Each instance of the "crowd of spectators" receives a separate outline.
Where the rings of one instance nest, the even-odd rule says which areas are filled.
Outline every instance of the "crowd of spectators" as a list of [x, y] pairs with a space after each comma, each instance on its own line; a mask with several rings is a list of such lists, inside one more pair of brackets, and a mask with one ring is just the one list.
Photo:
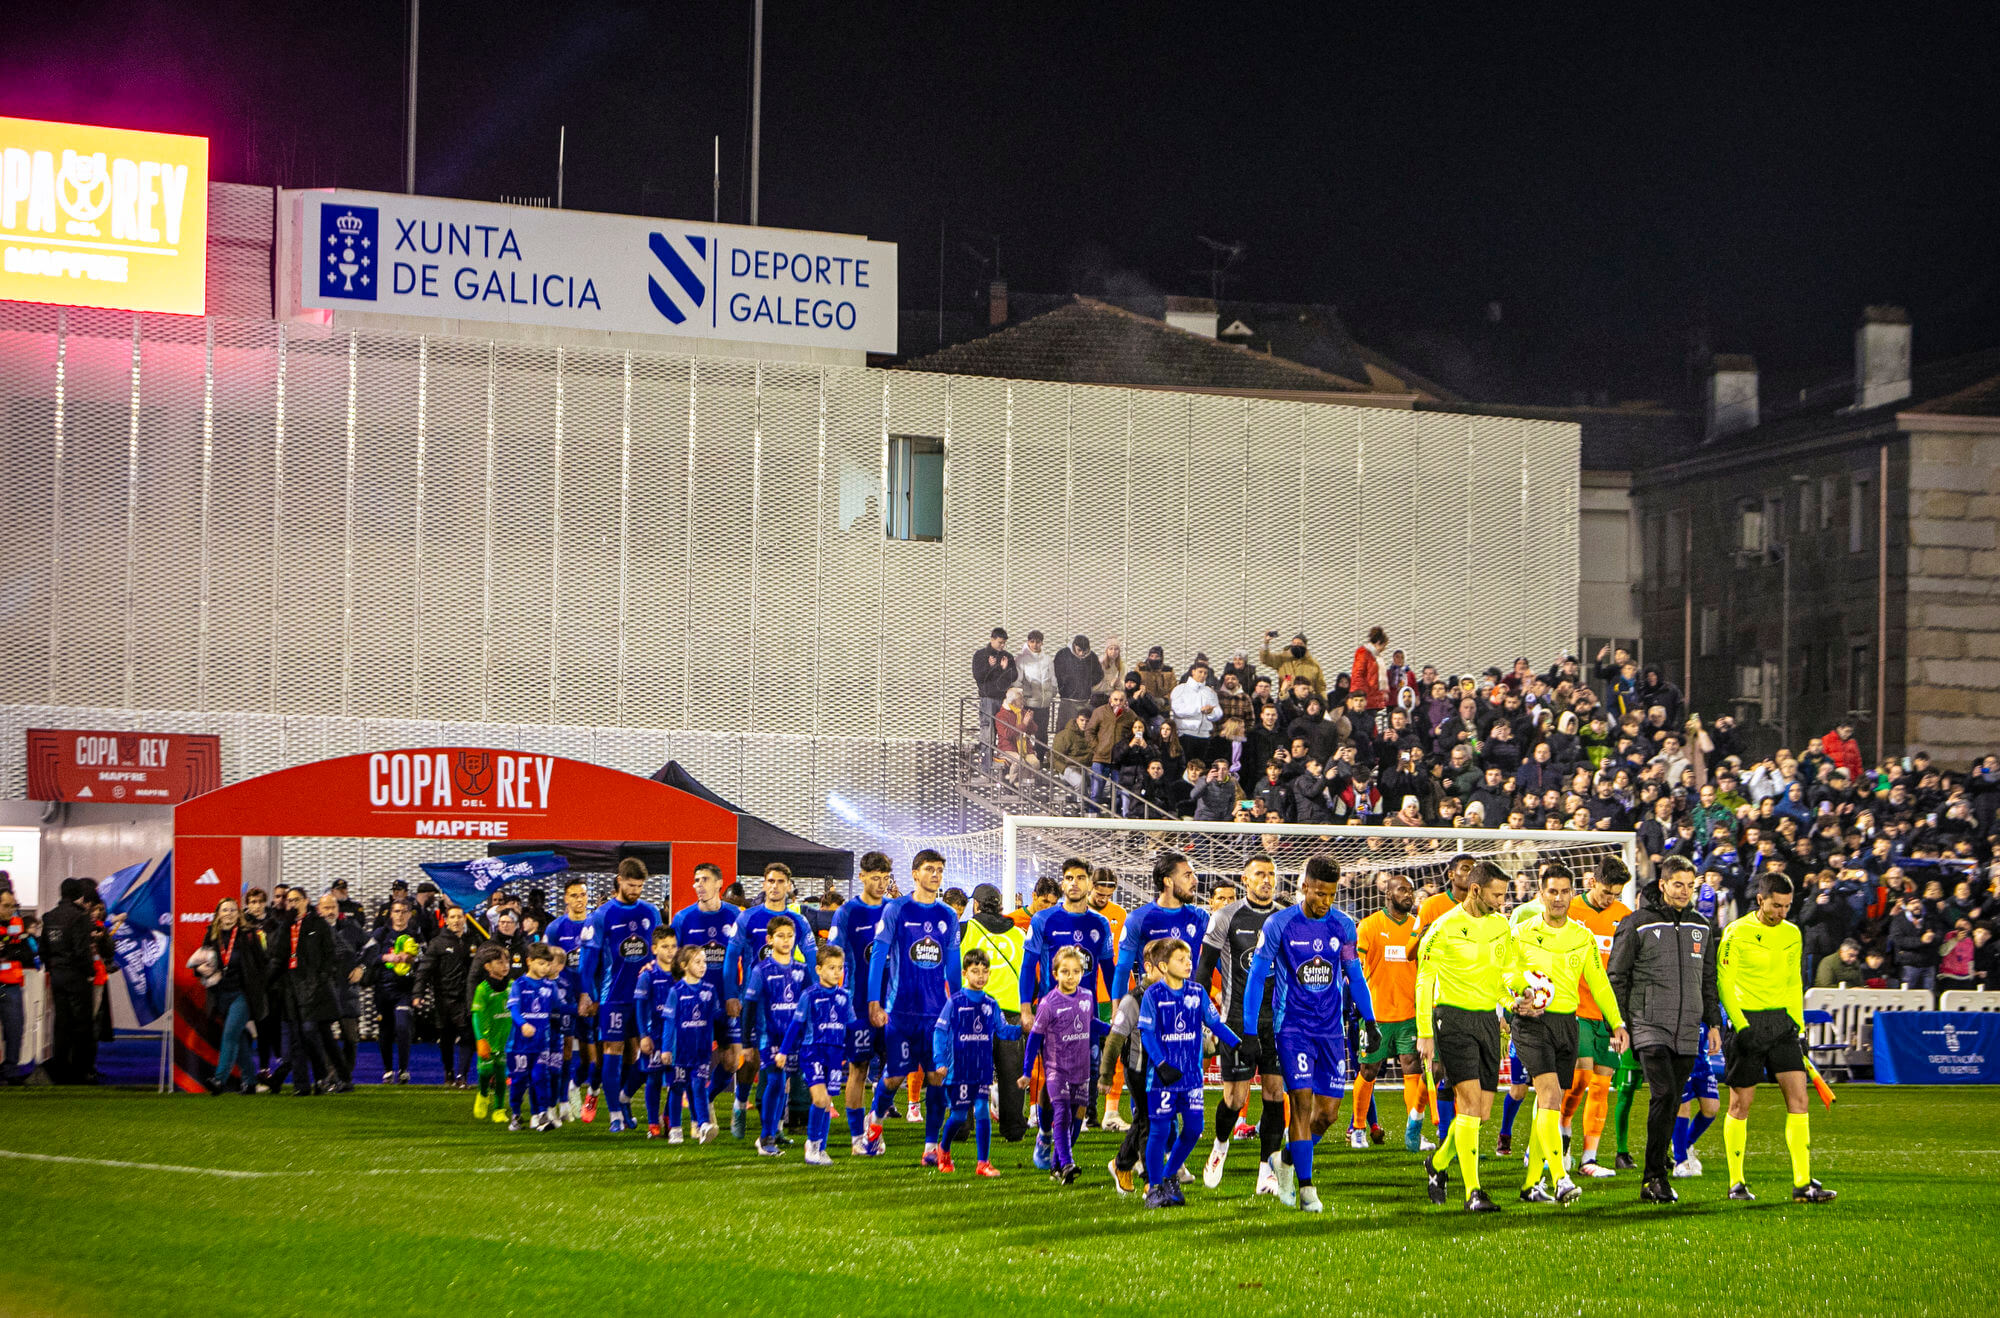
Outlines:
[[1943, 989], [2000, 986], [2000, 907], [1989, 872], [2000, 830], [2000, 755], [1960, 772], [1933, 764], [1922, 750], [1867, 766], [1850, 724], [1759, 759], [1749, 755], [1732, 717], [1702, 718], [1658, 668], [1608, 645], [1588, 665], [1568, 653], [1540, 672], [1525, 657], [1475, 673], [1448, 674], [1412, 661], [1376, 626], [1331, 675], [1302, 636], [1268, 632], [1257, 655], [1239, 650], [1218, 667], [1200, 652], [1177, 672], [1158, 645], [1129, 668], [1115, 643], [1096, 652], [1084, 635], [1050, 656], [1038, 631], [1016, 652], [1000, 627], [972, 661], [982, 716], [981, 760], [1011, 779], [1033, 770], [1057, 789], [1052, 805], [1073, 812], [1234, 823], [1373, 824], [1427, 828], [1636, 832], [1642, 872], [1677, 854], [1697, 865], [1702, 912], [1724, 923], [1749, 908], [1754, 877], [1778, 869], [1803, 888], [1797, 905], [1812, 983]]

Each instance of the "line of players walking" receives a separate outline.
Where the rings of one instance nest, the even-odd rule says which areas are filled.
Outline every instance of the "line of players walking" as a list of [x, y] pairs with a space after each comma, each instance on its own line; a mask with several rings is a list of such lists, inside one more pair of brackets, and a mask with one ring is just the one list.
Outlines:
[[[699, 1142], [720, 1136], [714, 1104], [731, 1094], [731, 1134], [743, 1139], [754, 1094], [758, 1155], [781, 1158], [793, 1075], [811, 1092], [803, 1160], [827, 1166], [834, 1122], [844, 1116], [853, 1156], [883, 1156], [886, 1123], [906, 1076], [923, 1076], [924, 1166], [954, 1172], [953, 1142], [970, 1132], [977, 1176], [991, 1177], [992, 1101], [998, 1083], [1038, 1091], [1037, 1164], [1063, 1185], [1077, 1181], [1076, 1140], [1092, 1110], [1092, 1080], [1107, 1091], [1122, 1065], [1133, 1090], [1133, 1119], [1109, 1168], [1115, 1188], [1158, 1208], [1180, 1204], [1203, 1132], [1205, 1035], [1218, 1041], [1222, 1088], [1202, 1183], [1218, 1188], [1253, 1085], [1262, 1091], [1256, 1190], [1308, 1212], [1322, 1211], [1314, 1153], [1338, 1120], [1353, 1050], [1359, 1064], [1346, 1141], [1359, 1149], [1381, 1140], [1372, 1091], [1391, 1056], [1402, 1072], [1406, 1149], [1420, 1154], [1430, 1201], [1445, 1204], [1456, 1162], [1468, 1212], [1498, 1209], [1481, 1183], [1479, 1153], [1506, 1062], [1512, 1073], [1498, 1150], [1510, 1153], [1514, 1110], [1532, 1099], [1521, 1201], [1569, 1206], [1583, 1197], [1575, 1178], [1616, 1177], [1597, 1157], [1615, 1083], [1622, 1120], [1641, 1079], [1651, 1089], [1641, 1199], [1674, 1203], [1673, 1179], [1702, 1171], [1690, 1148], [1716, 1107], [1705, 1059], [1728, 1019], [1726, 1144], [1731, 1199], [1753, 1199], [1743, 1168], [1748, 1114], [1757, 1084], [1771, 1079], [1784, 1095], [1794, 1200], [1820, 1204], [1836, 1197], [1811, 1176], [1799, 937], [1783, 877], [1762, 879], [1756, 909], [1721, 932], [1692, 908], [1693, 867], [1672, 858], [1633, 912], [1620, 899], [1631, 878], [1620, 860], [1600, 860], [1584, 893], [1559, 857], [1538, 864], [1538, 897], [1503, 915], [1509, 876], [1495, 864], [1460, 856], [1420, 912], [1407, 877], [1387, 877], [1384, 909], [1358, 924], [1334, 905], [1340, 872], [1323, 856], [1307, 861], [1294, 905], [1280, 905], [1271, 857], [1247, 862], [1238, 898], [1212, 915], [1194, 904], [1194, 870], [1178, 852], [1155, 858], [1154, 900], [1129, 912], [1118, 931], [1091, 904], [1092, 872], [1081, 859], [1064, 864], [1059, 902], [1035, 914], [1027, 932], [1018, 1025], [985, 993], [992, 960], [978, 945], [962, 951], [958, 915], [941, 899], [945, 859], [928, 850], [913, 859], [910, 894], [888, 899], [889, 861], [864, 856], [858, 894], [839, 908], [823, 950], [787, 905], [788, 874], [768, 874], [762, 903], [743, 909], [722, 900], [723, 874], [709, 865], [695, 875], [695, 902], [668, 919], [639, 895], [648, 876], [636, 860], [622, 863], [612, 898], [591, 912], [579, 880], [517, 977], [504, 950], [482, 955], [473, 999], [480, 1082], [473, 1115], [540, 1130], [607, 1111], [610, 1131], [637, 1130], [629, 1105], [643, 1091], [646, 1135], [681, 1143], [684, 1108]], [[994, 1042], [1026, 1037], [1022, 1074], [996, 1076]]]

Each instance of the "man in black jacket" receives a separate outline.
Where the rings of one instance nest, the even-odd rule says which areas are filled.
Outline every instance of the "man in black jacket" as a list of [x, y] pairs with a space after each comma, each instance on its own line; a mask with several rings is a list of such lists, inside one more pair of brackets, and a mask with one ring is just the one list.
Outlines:
[[49, 1066], [50, 1079], [59, 1084], [84, 1084], [95, 1068], [96, 1040], [93, 1016], [93, 925], [85, 904], [90, 889], [83, 879], [71, 877], [61, 880], [59, 904], [41, 920], [40, 948], [54, 1008], [53, 1052]]
[[427, 1001], [437, 1025], [439, 1050], [447, 1088], [466, 1088], [474, 1054], [470, 1017], [470, 971], [477, 942], [470, 933], [466, 913], [456, 904], [446, 907], [443, 930], [425, 946], [416, 970], [418, 1000]]
[[1631, 1045], [1649, 1086], [1646, 1153], [1640, 1197], [1645, 1202], [1674, 1203], [1678, 1197], [1668, 1181], [1672, 1165], [1672, 1135], [1681, 1097], [1703, 1043], [1704, 1025], [1710, 1051], [1719, 1053], [1721, 1013], [1715, 963], [1719, 932], [1691, 905], [1698, 880], [1692, 863], [1677, 854], [1664, 861], [1660, 880], [1646, 889], [1639, 910], [1619, 922], [1606, 971], [1631, 1035]]
[[1053, 727], [1068, 727], [1078, 713], [1088, 713], [1094, 690], [1103, 677], [1103, 661], [1092, 651], [1088, 638], [1080, 634], [1073, 638], [1072, 644], [1052, 657], [1058, 698], [1058, 714]]
[[274, 988], [282, 1017], [284, 1059], [270, 1081], [274, 1090], [281, 1086], [286, 1070], [290, 1071], [296, 1097], [329, 1092], [348, 1084], [333, 1061], [339, 1052], [332, 1046], [330, 1023], [339, 1017], [331, 980], [335, 960], [331, 928], [308, 904], [304, 888], [286, 889], [284, 907], [272, 910], [279, 921], [269, 940]]
[[359, 986], [364, 974], [362, 950], [368, 937], [357, 915], [345, 913], [344, 906], [353, 906], [359, 911], [358, 903], [342, 903], [338, 894], [345, 890], [336, 882], [334, 888], [320, 898], [317, 909], [332, 933], [333, 958], [331, 972], [331, 982], [337, 1013], [341, 1068], [351, 1082], [358, 1057], [360, 1002]]
[[1009, 688], [1019, 680], [1019, 666], [1007, 647], [1008, 634], [1005, 628], [996, 626], [991, 632], [988, 644], [975, 652], [972, 661], [972, 672], [979, 698], [982, 763], [990, 763], [993, 755], [995, 718]]

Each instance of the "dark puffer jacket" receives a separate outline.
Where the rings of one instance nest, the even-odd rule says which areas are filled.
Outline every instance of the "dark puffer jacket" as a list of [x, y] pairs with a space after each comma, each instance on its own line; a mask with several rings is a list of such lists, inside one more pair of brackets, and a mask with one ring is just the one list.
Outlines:
[[1666, 905], [1657, 885], [1648, 886], [1639, 910], [1622, 920], [1615, 933], [1607, 974], [1629, 1029], [1633, 1048], [1664, 1047], [1683, 1055], [1695, 1055], [1702, 1049], [1702, 1026], [1720, 1027], [1721, 1019], [1715, 955], [1719, 937], [1714, 925], [1691, 905], [1678, 909]]

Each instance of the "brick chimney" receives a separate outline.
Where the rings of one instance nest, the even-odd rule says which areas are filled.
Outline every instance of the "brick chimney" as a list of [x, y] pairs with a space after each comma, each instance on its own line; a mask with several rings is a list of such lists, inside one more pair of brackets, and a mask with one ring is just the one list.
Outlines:
[[1869, 306], [1865, 310], [1855, 336], [1855, 410], [1870, 409], [1906, 398], [1911, 394], [1911, 362], [1912, 330], [1906, 309], [1894, 306]]
[[1208, 339], [1216, 339], [1218, 330], [1218, 310], [1216, 302], [1211, 298], [1167, 296], [1164, 319], [1168, 324]]
[[989, 325], [998, 327], [1007, 323], [1009, 316], [1008, 286], [1004, 279], [995, 279], [989, 283]]
[[1759, 422], [1758, 370], [1753, 356], [1718, 354], [1712, 360], [1707, 389], [1705, 438], [1710, 441], [1755, 428]]

